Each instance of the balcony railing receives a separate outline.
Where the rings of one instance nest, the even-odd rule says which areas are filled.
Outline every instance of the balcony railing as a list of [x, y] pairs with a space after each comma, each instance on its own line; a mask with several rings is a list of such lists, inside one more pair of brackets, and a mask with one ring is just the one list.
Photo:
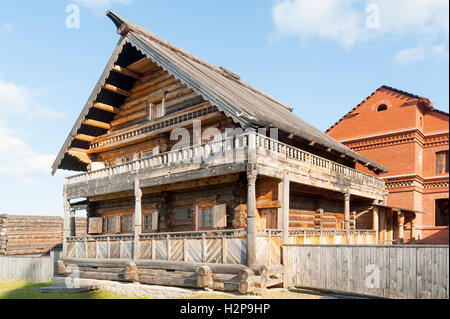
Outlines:
[[[174, 164], [212, 162], [223, 164], [242, 162], [247, 160], [247, 152], [250, 148], [254, 148], [256, 155], [256, 159], [266, 157], [270, 157], [272, 164], [277, 163], [272, 160], [293, 161], [305, 167], [310, 170], [314, 170], [334, 176], [341, 176], [352, 180], [356, 180], [370, 186], [373, 186], [379, 189], [384, 188], [385, 184], [384, 180], [356, 170], [283, 143], [268, 137], [252, 132], [248, 132], [241, 134], [226, 138], [220, 141], [214, 141], [196, 146], [192, 146], [155, 155], [142, 159], [66, 178], [66, 184], [69, 185], [88, 182], [88, 181], [112, 177], [119, 174], [134, 172], [150, 168], [157, 168], [170, 166]], [[254, 145], [249, 145], [249, 135], [254, 134]]]

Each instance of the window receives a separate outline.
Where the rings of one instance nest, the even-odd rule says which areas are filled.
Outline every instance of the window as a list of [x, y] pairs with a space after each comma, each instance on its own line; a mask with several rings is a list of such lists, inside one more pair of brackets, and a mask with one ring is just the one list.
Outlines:
[[106, 219], [106, 232], [109, 233], [114, 233], [114, 225], [115, 225], [114, 221], [115, 221], [113, 217], [110, 217]]
[[382, 104], [378, 106], [377, 111], [378, 112], [384, 111], [387, 110], [387, 106], [386, 104]]
[[143, 223], [144, 229], [144, 231], [151, 231], [152, 229], [152, 215], [146, 215], [145, 214]]
[[153, 152], [147, 152], [146, 154], [145, 152], [145, 157], [148, 157], [146, 158], [151, 157], [153, 156]]
[[213, 227], [213, 209], [211, 208], [202, 208], [204, 209], [200, 209], [201, 227]]
[[148, 104], [149, 109], [148, 112], [148, 120], [151, 121], [152, 121], [160, 117], [163, 117], [165, 114], [165, 99], [162, 99], [161, 103], [157, 104], [151, 103]]
[[436, 174], [442, 174], [449, 173], [449, 151], [442, 151], [436, 153]]
[[132, 216], [125, 216], [123, 219], [123, 232], [128, 233], [129, 233], [133, 232], [132, 225]]
[[175, 210], [175, 220], [178, 221], [189, 221], [190, 217], [190, 208], [188, 207], [177, 207]]
[[227, 213], [226, 204], [217, 204], [215, 196], [210, 198], [206, 198], [194, 200], [195, 208], [195, 230], [208, 229], [223, 229], [227, 227]]
[[449, 224], [449, 199], [437, 199], [435, 202], [435, 225], [438, 226], [448, 226]]

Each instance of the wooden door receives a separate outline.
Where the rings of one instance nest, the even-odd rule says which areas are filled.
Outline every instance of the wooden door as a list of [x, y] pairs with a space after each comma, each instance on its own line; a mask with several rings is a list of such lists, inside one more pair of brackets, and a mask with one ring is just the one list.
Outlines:
[[278, 228], [277, 215], [277, 208], [263, 208], [265, 209], [260, 209], [260, 214], [261, 224], [266, 226], [264, 227], [267, 229], [276, 229]]

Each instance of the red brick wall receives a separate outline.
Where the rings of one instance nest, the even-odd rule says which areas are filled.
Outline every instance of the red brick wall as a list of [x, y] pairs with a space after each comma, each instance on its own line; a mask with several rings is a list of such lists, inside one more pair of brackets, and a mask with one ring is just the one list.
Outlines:
[[[426, 107], [416, 98], [384, 88], [378, 90], [358, 107], [352, 111], [342, 120], [327, 131], [330, 136], [340, 141], [364, 156], [389, 168], [389, 173], [380, 176], [387, 179], [389, 194], [387, 200], [388, 205], [407, 208], [425, 212], [417, 216], [417, 228], [434, 226], [435, 199], [442, 198], [448, 198], [448, 174], [436, 174], [436, 152], [449, 149], [449, 116]], [[442, 236], [427, 228], [423, 233], [423, 237], [431, 236], [429, 241]], [[389, 107], [386, 111], [376, 112], [379, 104], [385, 104]], [[356, 168], [367, 173], [368, 169], [358, 164]]]

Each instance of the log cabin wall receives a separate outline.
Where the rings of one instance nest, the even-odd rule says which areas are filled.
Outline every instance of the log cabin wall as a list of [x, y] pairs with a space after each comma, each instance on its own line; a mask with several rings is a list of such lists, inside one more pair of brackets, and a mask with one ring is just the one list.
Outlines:
[[[107, 133], [94, 140], [91, 144], [110, 136], [138, 128], [151, 121], [163, 119], [171, 115], [181, 115], [200, 110], [212, 106], [199, 95], [151, 61], [145, 57], [127, 68], [142, 75], [129, 92], [129, 94], [115, 116]], [[121, 161], [129, 161], [142, 158], [152, 153], [157, 146], [159, 152], [167, 152], [177, 141], [170, 141], [170, 126], [164, 131], [149, 137], [144, 141], [136, 142], [131, 145], [114, 147], [107, 150], [93, 149], [89, 152], [91, 160], [104, 162], [108, 166], [114, 165]], [[226, 128], [232, 128], [236, 126], [231, 120], [222, 114], [218, 113], [216, 108], [212, 108], [216, 115], [212, 117], [208, 115], [199, 117], [202, 125], [202, 134], [208, 128], [213, 127], [217, 128], [223, 133]], [[189, 120], [184, 127], [188, 129], [191, 137], [191, 146], [193, 142], [192, 125]], [[182, 123], [172, 127], [183, 127]]]
[[[149, 189], [143, 189], [142, 204], [142, 215], [144, 220], [144, 216], [158, 212], [158, 224], [157, 229], [149, 230], [145, 228], [145, 222], [143, 221], [143, 232], [165, 232], [192, 231], [196, 230], [196, 221], [195, 219], [197, 202], [211, 203], [212, 207], [218, 205], [226, 205], [226, 225], [218, 227], [213, 226], [211, 229], [230, 229], [239, 224], [233, 220], [240, 217], [235, 212], [241, 208], [241, 184], [239, 181], [239, 176], [234, 176], [235, 182], [216, 184], [200, 187], [184, 188], [180, 190], [166, 191], [148, 194], [155, 190]], [[91, 202], [88, 217], [103, 217], [103, 233], [132, 233], [135, 219], [131, 218], [131, 228], [124, 224], [124, 218], [133, 216], [135, 207], [135, 198], [131, 196], [112, 199]], [[114, 225], [108, 228], [108, 218], [114, 218]], [[213, 184], [217, 180], [211, 180]], [[203, 184], [208, 184], [204, 180]], [[185, 187], [189, 186], [187, 182]]]
[[[0, 255], [21, 256], [41, 256], [49, 253], [50, 250], [61, 245], [62, 241], [63, 221], [62, 217], [56, 216], [26, 216], [2, 214], [0, 217]], [[77, 217], [75, 220], [76, 224], [76, 236], [82, 236], [86, 234], [86, 218], [81, 218]]]

